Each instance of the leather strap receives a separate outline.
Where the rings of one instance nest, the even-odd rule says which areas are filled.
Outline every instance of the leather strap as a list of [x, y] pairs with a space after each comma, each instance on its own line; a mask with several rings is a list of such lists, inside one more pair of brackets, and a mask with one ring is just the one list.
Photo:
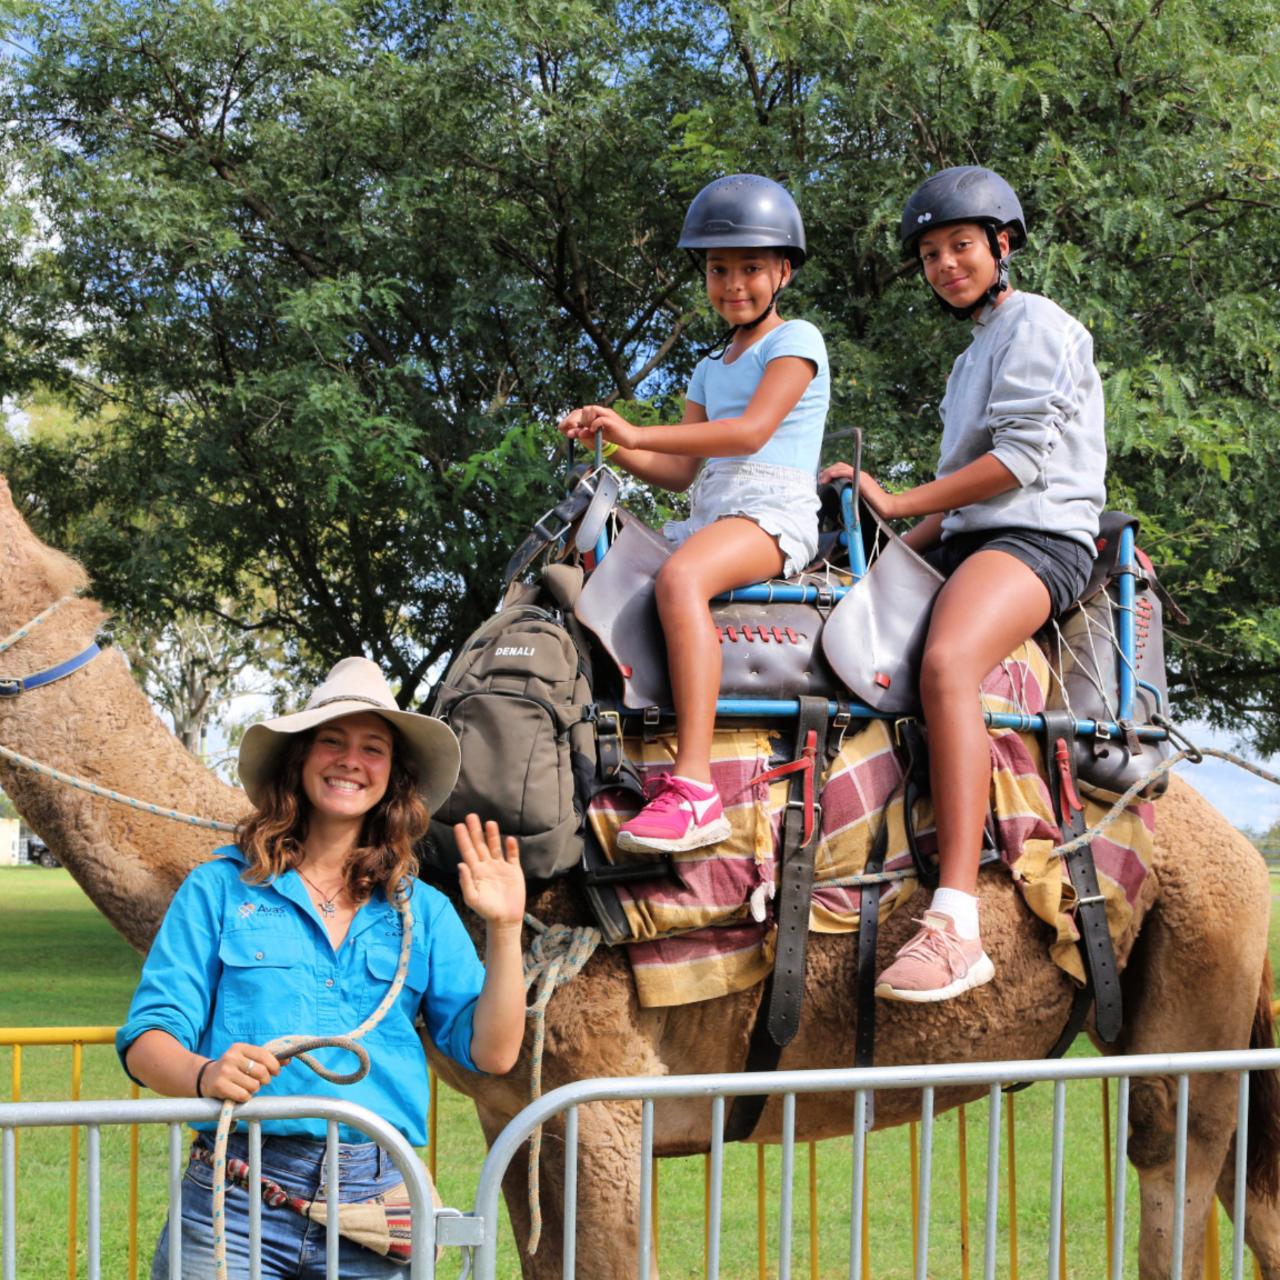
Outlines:
[[608, 517], [612, 512], [620, 493], [620, 480], [610, 468], [602, 468], [596, 472], [594, 478], [595, 492], [579, 524], [575, 537], [575, 547], [580, 553], [593, 552]]
[[564, 535], [575, 520], [585, 512], [595, 498], [597, 483], [590, 475], [582, 479], [559, 503], [540, 518], [513, 554], [504, 570], [503, 581], [504, 589], [533, 562], [544, 549]]
[[[862, 886], [860, 898], [856, 983], [855, 1067], [874, 1066], [876, 1012], [875, 993], [879, 913], [882, 895], [887, 885], [883, 883]], [[912, 815], [908, 810], [919, 793], [919, 786], [911, 781], [923, 769], [927, 778], [927, 757], [923, 757], [924, 740], [917, 720], [902, 720], [895, 727], [903, 773], [899, 785], [886, 803], [863, 869], [863, 875], [879, 874], [883, 869], [887, 848], [892, 804], [901, 790], [904, 807], [904, 825], [909, 834], [913, 829]], [[865, 1124], [868, 1131], [874, 1124], [875, 1097], [869, 1093], [866, 1103]], [[908, 835], [914, 861], [917, 857], [913, 834]]]
[[790, 1042], [798, 1031], [803, 996], [815, 854], [821, 828], [821, 808], [816, 799], [819, 741], [827, 726], [827, 700], [823, 698], [800, 698], [797, 739], [803, 766], [794, 773], [782, 825], [782, 877], [777, 915], [777, 942], [768, 1020], [770, 1036], [780, 1048]]
[[51, 683], [70, 675], [84, 666], [99, 654], [100, 649], [96, 642], [91, 644], [78, 655], [54, 667], [41, 672], [23, 677], [0, 677], [0, 697], [14, 697]]
[[[1071, 1046], [1082, 1029], [1089, 1010], [1093, 1002], [1091, 984], [1075, 987], [1067, 1022], [1055, 1043], [1044, 1055], [1045, 1059], [1051, 1060], [1062, 1057]], [[1029, 1087], [1034, 1081], [1025, 1081], [1003, 1087], [1002, 1092], [1007, 1093], [1019, 1092]]]
[[[774, 969], [766, 983], [743, 1070], [759, 1072], [776, 1070], [783, 1047], [793, 1039], [798, 1029], [803, 1000], [810, 910], [815, 855], [821, 832], [821, 807], [817, 799], [819, 743], [825, 739], [827, 724], [827, 699], [802, 697], [799, 701], [796, 759], [753, 779], [757, 783], [788, 775], [792, 778], [781, 830], [781, 884], [777, 902], [777, 927]], [[763, 1094], [736, 1097], [726, 1121], [725, 1138], [729, 1141], [743, 1141], [753, 1132], [767, 1100]]]
[[903, 818], [905, 835], [918, 879], [923, 887], [933, 890], [938, 884], [940, 871], [937, 861], [926, 859], [920, 850], [915, 823], [915, 807], [918, 800], [930, 794], [929, 760], [927, 742], [921, 722], [912, 718], [897, 721], [894, 730], [905, 754], [903, 786]]
[[[1112, 941], [1107, 921], [1105, 901], [1099, 887], [1091, 846], [1086, 844], [1063, 857], [1069, 877], [1077, 896], [1076, 917], [1088, 981], [1096, 1007], [1095, 1024], [1099, 1038], [1109, 1045], [1117, 1039], [1123, 1024], [1123, 1003]], [[1045, 752], [1051, 792], [1065, 842], [1085, 832], [1083, 805], [1076, 792], [1076, 780], [1071, 739], [1074, 732], [1074, 718], [1066, 711], [1044, 711]]]

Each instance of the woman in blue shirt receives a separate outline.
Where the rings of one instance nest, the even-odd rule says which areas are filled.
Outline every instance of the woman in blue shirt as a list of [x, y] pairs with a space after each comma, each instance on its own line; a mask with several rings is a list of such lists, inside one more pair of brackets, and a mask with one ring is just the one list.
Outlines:
[[777, 299], [807, 255], [802, 218], [790, 194], [776, 182], [756, 175], [734, 175], [713, 181], [693, 199], [678, 246], [705, 252], [705, 280], [709, 303], [732, 328], [723, 350], [700, 361], [690, 382], [682, 423], [636, 428], [607, 406], [593, 405], [574, 410], [558, 424], [565, 435], [589, 443], [602, 433], [605, 455], [638, 478], [680, 492], [697, 480], [690, 520], [668, 524], [663, 533], [679, 545], [657, 575], [654, 592], [666, 643], [678, 738], [676, 760], [642, 811], [619, 828], [618, 845], [631, 850], [677, 852], [711, 845], [728, 838], [730, 828], [709, 767], [722, 660], [708, 602], [722, 591], [803, 570], [816, 552], [818, 503], [815, 480], [829, 400], [830, 380], [825, 344], [816, 326], [802, 320], [784, 321], [777, 311]]
[[[320, 1094], [360, 1103], [387, 1119], [415, 1146], [426, 1143], [427, 1065], [414, 1023], [420, 1017], [437, 1048], [471, 1070], [505, 1073], [517, 1060], [525, 1024], [521, 944], [524, 886], [516, 842], [471, 815], [455, 829], [462, 858], [459, 874], [464, 900], [487, 924], [483, 967], [455, 910], [441, 893], [415, 880], [414, 846], [456, 779], [460, 752], [450, 729], [433, 718], [399, 710], [378, 667], [362, 657], [339, 661], [299, 713], [251, 727], [240, 749], [239, 774], [256, 810], [215, 858], [193, 870], [176, 894], [148, 956], [117, 1049], [130, 1076], [159, 1093], [245, 1101], [258, 1094]], [[372, 1060], [367, 1076], [342, 1086], [281, 1063], [263, 1045], [285, 1034], [341, 1035], [365, 1021], [383, 1001], [399, 968], [404, 918], [399, 886], [414, 919], [409, 964], [400, 995], [362, 1040]], [[323, 1182], [324, 1120], [264, 1121], [262, 1174], [302, 1199], [315, 1199]], [[263, 1277], [324, 1275], [324, 1229], [288, 1208], [263, 1206]], [[212, 1276], [210, 1124], [201, 1124], [183, 1188], [182, 1270], [185, 1277]], [[343, 1202], [374, 1198], [400, 1181], [394, 1167], [362, 1134], [342, 1127]], [[247, 1195], [228, 1187], [226, 1229], [231, 1276], [248, 1274]], [[402, 1275], [397, 1263], [343, 1240], [343, 1277]], [[337, 1073], [350, 1071], [350, 1057], [336, 1048], [313, 1055]], [[152, 1276], [168, 1276], [168, 1227], [154, 1257]], [[244, 1159], [245, 1139], [233, 1133], [229, 1155]]]

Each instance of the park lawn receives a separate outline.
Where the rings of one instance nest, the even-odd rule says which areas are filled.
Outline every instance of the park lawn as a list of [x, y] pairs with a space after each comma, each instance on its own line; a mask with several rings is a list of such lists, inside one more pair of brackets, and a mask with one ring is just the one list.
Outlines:
[[[23, 867], [0, 869], [0, 1026], [114, 1026], [123, 1021], [141, 961], [95, 910], [66, 872]], [[1083, 1278], [1106, 1274], [1101, 1094], [1098, 1082], [1082, 1082], [1067, 1089], [1066, 1275]], [[64, 1274], [70, 1141], [66, 1131], [25, 1131], [19, 1140], [18, 1276], [39, 1277]], [[810, 1276], [809, 1206], [810, 1158], [816, 1162], [819, 1277], [847, 1275], [851, 1192], [849, 1139], [834, 1139], [797, 1149], [794, 1176], [792, 1268], [797, 1276]], [[912, 1132], [899, 1129], [871, 1135], [868, 1150], [871, 1277], [895, 1280], [913, 1275]], [[1015, 1102], [1018, 1266], [1038, 1274], [1047, 1252], [1052, 1088], [1043, 1084], [1020, 1094]], [[659, 1261], [665, 1278], [704, 1275], [704, 1158], [694, 1157], [658, 1162]], [[930, 1272], [939, 1276], [961, 1275], [959, 1112], [939, 1116], [934, 1135]], [[757, 1275], [757, 1152], [752, 1146], [727, 1148], [720, 1274], [744, 1278]], [[471, 1207], [485, 1145], [468, 1099], [441, 1088], [437, 1179], [446, 1204]], [[103, 1275], [127, 1277], [127, 1133], [103, 1132]], [[141, 1129], [139, 1273], [145, 1276], [152, 1242], [164, 1218], [166, 1135], [158, 1128]], [[968, 1253], [974, 1274], [980, 1274], [984, 1247], [986, 1102], [965, 1108], [969, 1221]], [[22, 1098], [53, 1101], [71, 1096], [71, 1050], [29, 1047], [22, 1052]], [[86, 1047], [80, 1097], [126, 1097], [129, 1088], [111, 1047]], [[777, 1275], [780, 1149], [765, 1150], [765, 1275]], [[1007, 1166], [1008, 1110], [1002, 1105], [998, 1272], [1011, 1272]], [[503, 1221], [498, 1275], [518, 1275], [510, 1227]], [[1136, 1179], [1129, 1173], [1127, 1237], [1131, 1259], [1136, 1254]], [[79, 1147], [79, 1253], [84, 1254], [84, 1139]], [[0, 1079], [11, 1078], [12, 1050], [0, 1048]], [[1270, 945], [1273, 967], [1280, 958], [1280, 931], [1273, 920]], [[578, 1247], [583, 1275], [589, 1274], [590, 1241]], [[1229, 1258], [1229, 1233], [1223, 1230], [1223, 1256]], [[1092, 1054], [1090, 1046], [1078, 1045], [1074, 1053]]]

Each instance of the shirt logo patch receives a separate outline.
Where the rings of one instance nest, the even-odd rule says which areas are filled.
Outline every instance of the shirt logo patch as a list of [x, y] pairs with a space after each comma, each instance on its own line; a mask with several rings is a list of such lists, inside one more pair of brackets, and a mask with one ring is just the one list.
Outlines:
[[243, 902], [238, 911], [239, 918], [246, 918], [252, 915], [256, 909], [256, 904], [252, 902]]

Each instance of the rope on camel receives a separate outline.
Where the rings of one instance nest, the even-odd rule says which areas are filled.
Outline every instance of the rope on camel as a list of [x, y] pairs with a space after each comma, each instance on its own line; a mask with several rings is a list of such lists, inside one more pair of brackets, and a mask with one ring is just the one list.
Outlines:
[[1105, 815], [1093, 826], [1077, 837], [1053, 848], [1051, 856], [1062, 857], [1090, 843], [1117, 819], [1132, 801], [1155, 780], [1182, 762], [1201, 763], [1205, 756], [1210, 756], [1232, 763], [1274, 785], [1280, 785], [1280, 777], [1246, 760], [1234, 753], [1211, 748], [1197, 748], [1164, 717], [1152, 717], [1169, 733], [1171, 741], [1180, 740], [1185, 746], [1162, 761], [1120, 795]]
[[99, 797], [113, 801], [139, 811], [174, 820], [189, 825], [224, 832], [233, 832], [237, 830], [237, 825], [201, 817], [162, 807], [135, 799], [43, 764], [4, 746], [0, 746], [0, 756], [28, 769], [40, 776], [44, 776]]
[[0, 640], [0, 654], [11, 647], [44, 622], [65, 604], [79, 597], [74, 592], [61, 597], [22, 627]]
[[[283, 1063], [296, 1057], [324, 1080], [337, 1084], [352, 1084], [363, 1078], [370, 1070], [370, 1058], [365, 1048], [356, 1042], [378, 1025], [400, 994], [408, 971], [411, 953], [414, 921], [409, 901], [402, 891], [397, 895], [401, 918], [402, 939], [397, 970], [387, 994], [371, 1015], [355, 1029], [342, 1035], [329, 1036], [287, 1035], [276, 1038], [263, 1046]], [[212, 1214], [215, 1280], [228, 1280], [225, 1225], [226, 1158], [228, 1140], [237, 1103], [226, 1099], [221, 1106], [216, 1134], [213, 1164], [214, 1174]], [[310, 1056], [310, 1051], [326, 1047], [341, 1048], [355, 1055], [359, 1064], [356, 1070], [345, 1074], [333, 1071]]]
[[[562, 925], [548, 926], [527, 913], [524, 922], [536, 933], [524, 958], [524, 977], [526, 992], [536, 981], [537, 991], [533, 1003], [528, 1007], [526, 1016], [533, 1022], [534, 1032], [531, 1054], [531, 1102], [540, 1098], [546, 1010], [554, 991], [571, 981], [583, 968], [602, 940], [602, 932], [591, 926], [573, 927]], [[542, 1229], [539, 1189], [540, 1183], [539, 1168], [542, 1128], [539, 1124], [531, 1136], [528, 1171], [530, 1226], [528, 1252], [531, 1257], [537, 1250]]]

